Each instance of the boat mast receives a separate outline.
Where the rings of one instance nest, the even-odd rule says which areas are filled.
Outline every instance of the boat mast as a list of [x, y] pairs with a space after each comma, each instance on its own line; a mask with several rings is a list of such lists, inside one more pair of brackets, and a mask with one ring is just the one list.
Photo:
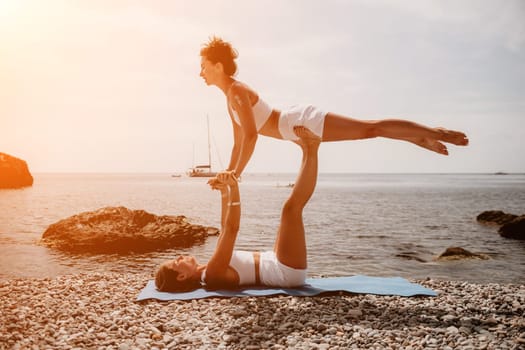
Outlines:
[[209, 117], [207, 113], [207, 120], [208, 138], [208, 159], [209, 171], [211, 171], [211, 155], [210, 138], [209, 121]]

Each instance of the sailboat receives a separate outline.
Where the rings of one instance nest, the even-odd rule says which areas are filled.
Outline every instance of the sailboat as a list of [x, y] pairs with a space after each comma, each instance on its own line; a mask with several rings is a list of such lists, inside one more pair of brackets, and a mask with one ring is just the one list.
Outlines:
[[211, 153], [210, 140], [209, 121], [209, 117], [207, 116], [208, 138], [208, 164], [200, 165], [193, 166], [193, 167], [189, 169], [187, 173], [189, 177], [212, 177], [216, 176], [217, 173], [212, 171], [211, 166]]

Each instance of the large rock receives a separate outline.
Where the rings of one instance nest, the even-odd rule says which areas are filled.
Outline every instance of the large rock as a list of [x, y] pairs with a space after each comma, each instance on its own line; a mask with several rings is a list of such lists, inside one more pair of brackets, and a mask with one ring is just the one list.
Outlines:
[[492, 210], [490, 211], [485, 211], [477, 216], [477, 221], [484, 224], [495, 225], [499, 226], [505, 224], [514, 220], [517, 216], [512, 214], [508, 214], [498, 210]]
[[525, 240], [525, 215], [518, 216], [513, 214], [504, 213], [503, 211], [485, 211], [477, 216], [477, 221], [481, 223], [491, 225], [500, 226], [498, 232], [502, 237], [521, 240]]
[[498, 233], [503, 237], [508, 238], [523, 240], [525, 240], [525, 215], [517, 217], [511, 221], [502, 225], [499, 229]]
[[28, 186], [32, 186], [33, 182], [33, 178], [29, 171], [27, 164], [24, 160], [0, 152], [0, 189], [13, 188], [19, 188]]
[[484, 254], [473, 253], [463, 248], [459, 247], [449, 247], [441, 254], [435, 260], [442, 261], [454, 260], [473, 259], [481, 259], [486, 260], [490, 258]]
[[185, 248], [204, 243], [208, 235], [218, 235], [218, 229], [189, 223], [184, 216], [157, 216], [142, 210], [131, 210], [124, 207], [107, 207], [94, 211], [81, 213], [62, 220], [49, 226], [42, 236], [42, 243], [49, 247], [73, 253], [136, 253], [152, 251], [170, 248]]

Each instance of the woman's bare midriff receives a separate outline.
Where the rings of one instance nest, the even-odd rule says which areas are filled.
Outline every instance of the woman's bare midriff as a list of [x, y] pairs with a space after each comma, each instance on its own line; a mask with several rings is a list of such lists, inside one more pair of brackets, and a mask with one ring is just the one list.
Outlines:
[[259, 134], [266, 136], [275, 138], [279, 139], [283, 139], [279, 131], [279, 121], [280, 111], [275, 109], [274, 109], [268, 119], [259, 131]]

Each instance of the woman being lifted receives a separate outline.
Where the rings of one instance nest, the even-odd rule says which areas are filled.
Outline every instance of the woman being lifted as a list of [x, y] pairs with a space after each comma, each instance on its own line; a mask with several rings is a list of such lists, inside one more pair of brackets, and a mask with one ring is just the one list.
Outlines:
[[258, 134], [285, 140], [298, 140], [293, 131], [293, 126], [302, 125], [308, 128], [324, 142], [364, 139], [382, 137], [406, 141], [440, 154], [449, 155], [445, 143], [463, 146], [468, 145], [468, 139], [464, 133], [443, 128], [432, 128], [409, 121], [398, 119], [370, 120], [359, 120], [329, 112], [327, 113], [313, 106], [297, 106], [281, 111], [273, 108], [264, 101], [255, 90], [234, 78], [237, 70], [236, 59], [237, 53], [230, 43], [226, 42], [214, 36], [201, 50], [201, 68], [200, 75], [208, 85], [213, 85], [219, 88], [226, 97], [227, 107], [233, 126], [234, 144], [229, 165], [227, 170], [233, 172], [238, 178], [242, 173], [250, 159], [254, 150]]

